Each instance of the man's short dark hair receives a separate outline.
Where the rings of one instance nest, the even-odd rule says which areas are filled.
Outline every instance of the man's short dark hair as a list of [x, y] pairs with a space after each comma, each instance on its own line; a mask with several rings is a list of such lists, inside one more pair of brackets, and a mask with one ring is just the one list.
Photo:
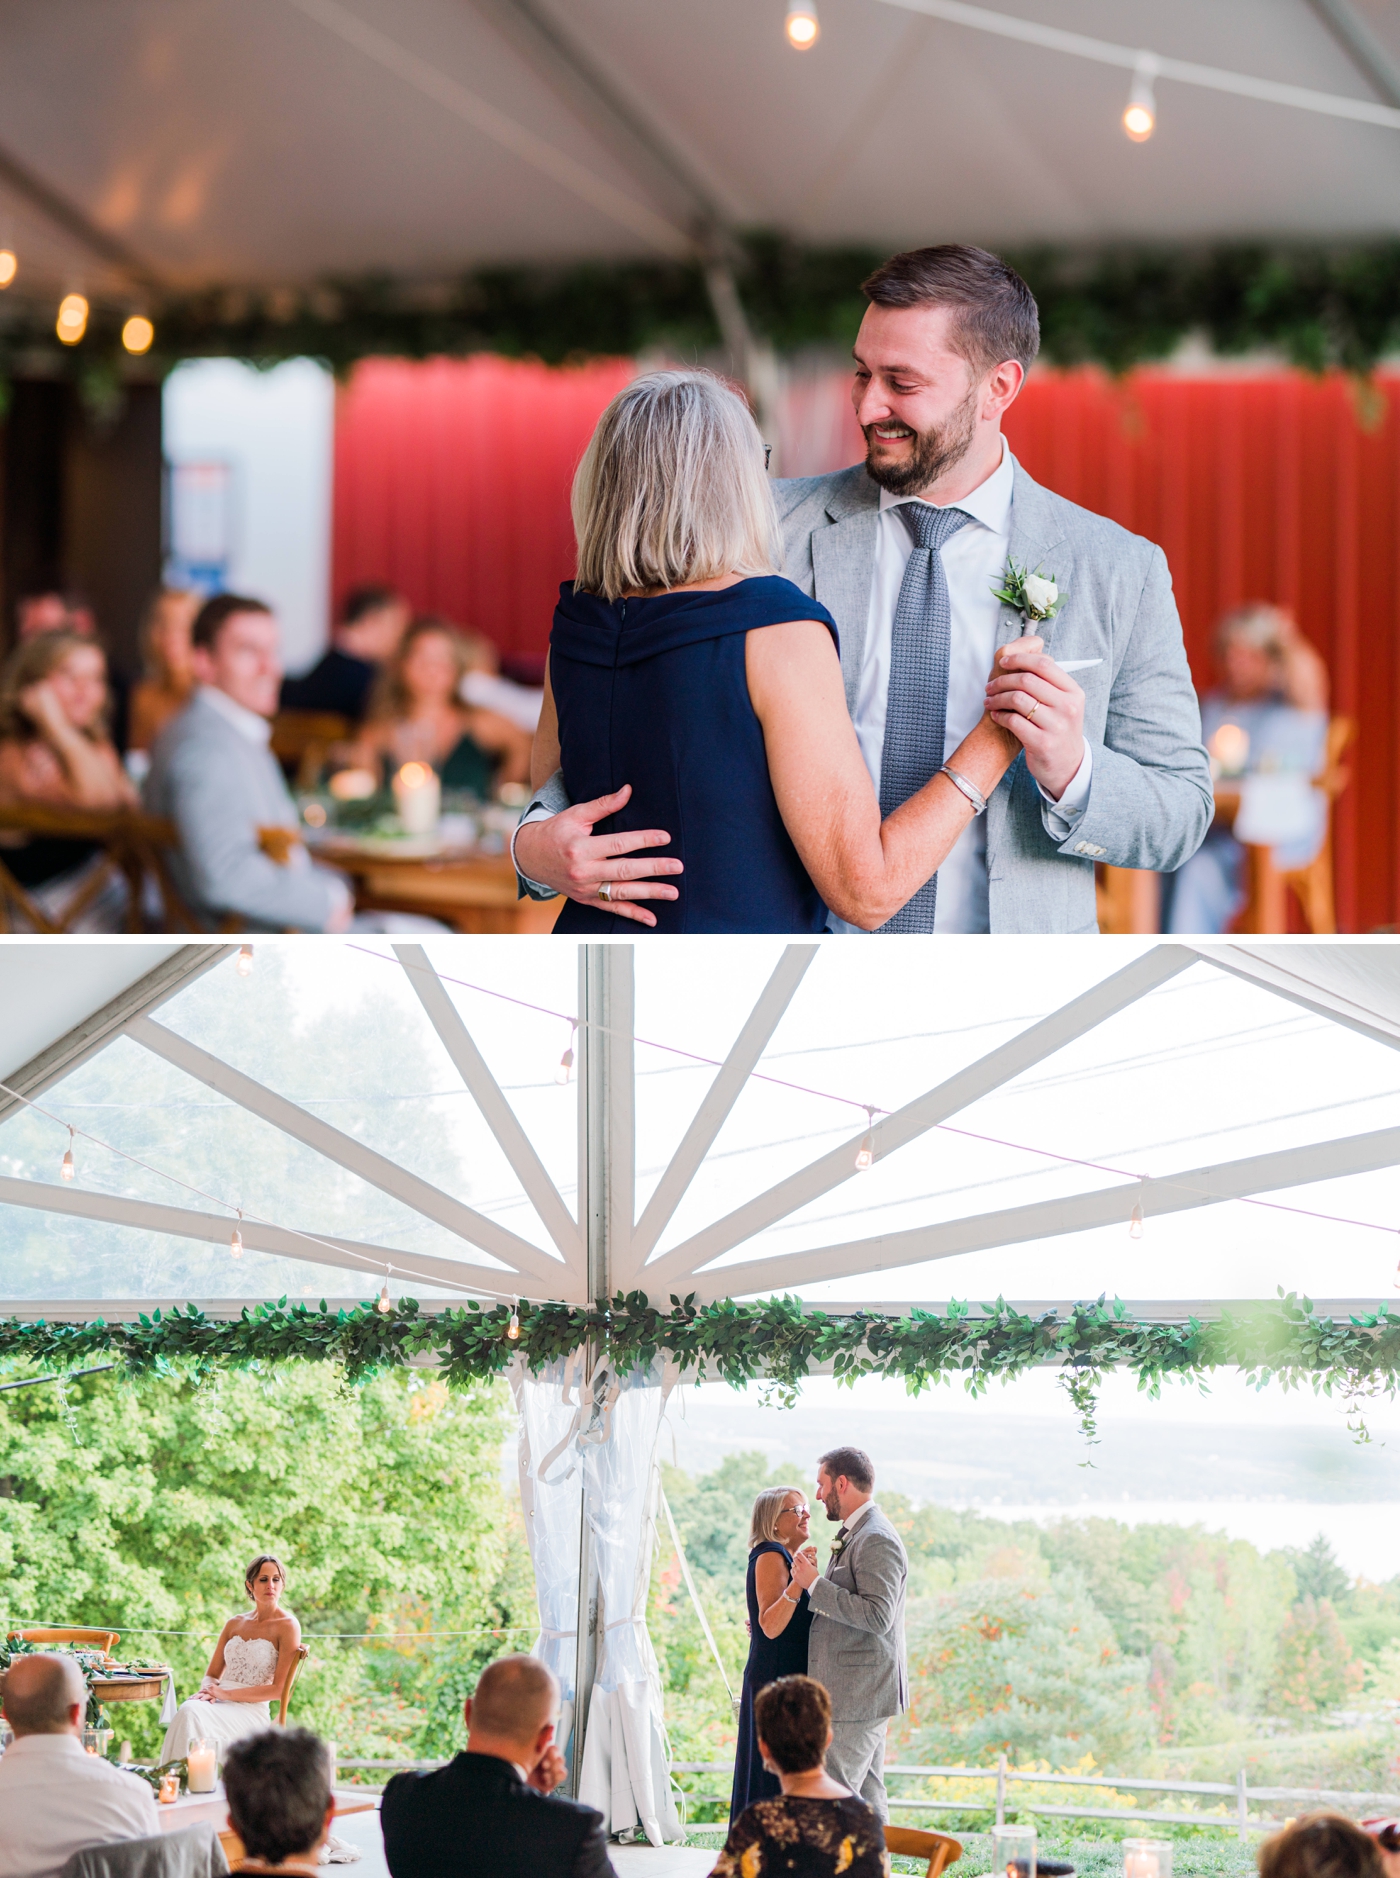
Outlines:
[[368, 615], [391, 605], [400, 603], [403, 597], [395, 587], [383, 583], [365, 583], [351, 588], [345, 596], [342, 609], [341, 620], [343, 624], [351, 625]]
[[279, 1727], [243, 1739], [230, 1748], [222, 1770], [231, 1826], [242, 1840], [249, 1856], [273, 1864], [308, 1853], [319, 1839], [332, 1795], [330, 1758], [326, 1747], [310, 1730]]
[[1027, 372], [1039, 352], [1040, 337], [1037, 302], [1022, 278], [1005, 262], [986, 250], [964, 245], [946, 244], [898, 253], [880, 266], [862, 284], [862, 290], [873, 304], [884, 307], [946, 306], [959, 310], [953, 333], [954, 343], [979, 377], [1007, 359], [1016, 359]]
[[1257, 1859], [1260, 1878], [1382, 1878], [1383, 1864], [1376, 1839], [1343, 1815], [1329, 1812], [1316, 1812], [1301, 1818], [1261, 1844]]
[[235, 615], [251, 613], [269, 615], [273, 610], [261, 600], [230, 593], [222, 593], [205, 602], [196, 616], [192, 628], [192, 642], [194, 646], [210, 652], [214, 650], [218, 637], [227, 621]]
[[754, 1707], [755, 1730], [776, 1766], [785, 1774], [800, 1774], [823, 1765], [831, 1722], [830, 1696], [822, 1684], [804, 1675], [796, 1674], [774, 1680], [759, 1692]]
[[842, 1446], [828, 1452], [819, 1458], [819, 1466], [825, 1469], [829, 1478], [833, 1481], [844, 1476], [862, 1492], [872, 1491], [875, 1476], [872, 1462], [864, 1451], [852, 1446]]

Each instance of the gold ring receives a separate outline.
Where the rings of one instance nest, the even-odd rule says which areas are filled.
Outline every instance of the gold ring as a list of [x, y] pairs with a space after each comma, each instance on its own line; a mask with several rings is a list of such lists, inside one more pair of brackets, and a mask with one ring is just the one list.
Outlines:
[[1024, 713], [1028, 719], [1033, 721], [1038, 710], [1040, 701], [1038, 699], [1033, 701], [1030, 709]]

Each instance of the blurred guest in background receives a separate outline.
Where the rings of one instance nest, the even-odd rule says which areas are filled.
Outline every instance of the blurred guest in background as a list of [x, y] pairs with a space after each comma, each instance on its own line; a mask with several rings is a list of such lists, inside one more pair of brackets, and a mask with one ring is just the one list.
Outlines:
[[337, 714], [359, 724], [365, 715], [370, 693], [379, 670], [396, 652], [413, 615], [409, 602], [392, 586], [368, 583], [352, 589], [346, 596], [339, 622], [332, 628], [332, 644], [319, 662], [301, 677], [283, 681], [280, 704], [283, 709]]
[[370, 767], [383, 763], [390, 771], [409, 761], [429, 763], [439, 772], [443, 788], [471, 793], [486, 801], [501, 783], [528, 781], [532, 735], [497, 711], [460, 703], [460, 693], [471, 662], [470, 644], [445, 620], [426, 616], [414, 622], [375, 686], [355, 761]]
[[1180, 934], [1224, 932], [1244, 905], [1244, 841], [1263, 839], [1281, 869], [1303, 867], [1317, 855], [1327, 829], [1327, 802], [1322, 792], [1309, 786], [1324, 766], [1328, 721], [1328, 674], [1321, 656], [1307, 643], [1290, 611], [1258, 601], [1229, 612], [1217, 627], [1214, 649], [1222, 684], [1202, 699], [1202, 730], [1216, 784], [1239, 790], [1240, 807], [1231, 824], [1218, 815], [1201, 848], [1173, 875], [1165, 876], [1164, 930]]
[[544, 697], [543, 687], [523, 684], [502, 674], [500, 654], [494, 642], [482, 633], [468, 632], [463, 635], [467, 649], [468, 667], [458, 694], [464, 703], [496, 712], [533, 736], [538, 724]]
[[1262, 1841], [1256, 1856], [1260, 1878], [1384, 1878], [1384, 1867], [1376, 1839], [1342, 1814], [1317, 1812], [1302, 1817]]
[[21, 642], [48, 632], [73, 630], [67, 597], [59, 590], [42, 590], [21, 596], [16, 604], [16, 638]]
[[159, 587], [148, 602], [141, 621], [140, 640], [144, 674], [131, 693], [128, 749], [148, 753], [165, 724], [185, 706], [193, 689], [192, 626], [200, 605], [199, 596], [189, 590]]
[[[0, 800], [100, 811], [135, 807], [137, 798], [106, 728], [109, 699], [105, 655], [96, 642], [65, 631], [47, 631], [18, 645], [0, 675]], [[7, 869], [48, 916], [60, 918], [105, 864], [96, 843], [34, 835], [2, 850]], [[127, 890], [121, 877], [115, 875], [82, 916], [78, 930], [119, 931], [125, 911]]]
[[[94, 609], [86, 597], [77, 591], [50, 588], [35, 590], [19, 599], [16, 605], [16, 638], [19, 643], [53, 632], [63, 632], [103, 645]], [[108, 716], [112, 740], [119, 752], [126, 750], [130, 685], [126, 675], [112, 657], [110, 649], [104, 645], [107, 660]]]

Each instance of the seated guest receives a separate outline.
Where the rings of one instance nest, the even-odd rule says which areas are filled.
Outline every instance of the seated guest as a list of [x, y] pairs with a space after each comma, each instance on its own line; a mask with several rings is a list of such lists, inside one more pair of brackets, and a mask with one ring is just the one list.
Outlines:
[[89, 1847], [154, 1836], [161, 1828], [154, 1796], [144, 1780], [84, 1751], [81, 1739], [88, 1697], [82, 1674], [74, 1658], [54, 1653], [17, 1657], [4, 1677], [0, 1706], [15, 1738], [0, 1760], [0, 1878], [55, 1878], [71, 1854]]
[[1339, 1814], [1321, 1811], [1303, 1816], [1262, 1842], [1256, 1855], [1260, 1878], [1386, 1878], [1378, 1843], [1366, 1830]]
[[312, 1733], [300, 1728], [262, 1730], [232, 1747], [222, 1767], [230, 1825], [244, 1844], [246, 1856], [232, 1869], [250, 1873], [317, 1873], [319, 1852], [328, 1839], [334, 1810], [330, 1756], [324, 1744]]
[[[19, 643], [54, 632], [70, 634], [98, 645], [102, 644], [95, 613], [89, 601], [79, 593], [44, 588], [25, 595], [16, 603], [16, 638]], [[119, 750], [125, 750], [129, 710], [129, 681], [107, 652], [107, 680], [113, 741]]]
[[540, 718], [544, 696], [543, 687], [527, 685], [502, 674], [499, 650], [490, 638], [478, 631], [463, 634], [467, 652], [467, 669], [458, 694], [464, 703], [496, 712], [533, 736]]
[[145, 608], [140, 631], [144, 675], [131, 692], [128, 746], [130, 750], [149, 752], [161, 730], [187, 703], [194, 684], [192, 661], [192, 625], [200, 605], [199, 595], [186, 590], [162, 587], [157, 589]]
[[[133, 807], [138, 800], [107, 731], [108, 690], [105, 658], [98, 644], [67, 632], [47, 632], [19, 644], [0, 673], [0, 801], [44, 804], [59, 808], [109, 810]], [[95, 843], [46, 836], [25, 838], [2, 851], [7, 869], [49, 917], [59, 919], [104, 862]], [[127, 896], [125, 882], [116, 876], [79, 918], [83, 931], [116, 931], [121, 927]]]
[[[1201, 699], [1202, 733], [1216, 779], [1242, 783], [1242, 813], [1248, 804], [1250, 776], [1283, 778], [1286, 824], [1271, 845], [1280, 868], [1304, 867], [1316, 856], [1327, 830], [1327, 802], [1322, 792], [1305, 785], [1323, 769], [1328, 721], [1328, 674], [1323, 660], [1303, 637], [1291, 613], [1272, 605], [1254, 602], [1225, 615], [1217, 629], [1214, 649], [1223, 684]], [[1244, 903], [1244, 850], [1233, 829], [1217, 819], [1201, 848], [1173, 875], [1166, 876], [1165, 929], [1179, 934], [1225, 932]]]
[[302, 676], [283, 681], [281, 709], [338, 714], [358, 724], [364, 717], [371, 689], [379, 670], [397, 650], [411, 618], [411, 608], [405, 597], [388, 585], [371, 584], [354, 587], [346, 597], [340, 621], [332, 629], [332, 644], [318, 663]]
[[180, 1705], [165, 1735], [160, 1757], [161, 1765], [187, 1758], [190, 1746], [199, 1739], [220, 1747], [268, 1728], [271, 1702], [280, 1700], [297, 1655], [301, 1634], [298, 1620], [279, 1606], [285, 1586], [285, 1569], [274, 1555], [261, 1554], [252, 1561], [245, 1575], [245, 1593], [254, 1611], [233, 1616], [223, 1626], [199, 1691]]
[[1384, 1878], [1400, 1878], [1400, 1819], [1392, 1817], [1368, 1819], [1362, 1822], [1363, 1830], [1376, 1841], [1384, 1870]]
[[156, 742], [144, 794], [150, 812], [176, 822], [181, 846], [172, 863], [177, 886], [197, 918], [213, 929], [231, 919], [244, 929], [342, 931], [351, 923], [352, 899], [343, 877], [314, 863], [297, 838], [300, 820], [279, 766], [268, 747], [282, 674], [278, 622], [263, 601], [224, 593], [205, 603], [193, 622], [191, 662], [197, 687], [188, 706], [170, 721]]
[[533, 1656], [507, 1655], [488, 1665], [463, 1709], [468, 1731], [467, 1750], [434, 1772], [397, 1774], [385, 1787], [380, 1812], [387, 1864], [394, 1878], [458, 1878], [466, 1871], [478, 1878], [615, 1878], [598, 1811], [552, 1795], [565, 1776], [563, 1757], [553, 1744], [560, 1689], [551, 1672]]
[[461, 688], [469, 666], [469, 647], [445, 620], [427, 617], [415, 621], [375, 686], [362, 736], [355, 748], [355, 761], [368, 767], [381, 763], [391, 772], [407, 761], [427, 762], [438, 770], [444, 790], [467, 791], [486, 801], [499, 783], [528, 781], [532, 736], [498, 712], [460, 703]]
[[790, 1675], [769, 1683], [754, 1700], [754, 1718], [761, 1761], [780, 1783], [781, 1797], [753, 1802], [732, 1825], [713, 1871], [716, 1878], [765, 1878], [765, 1874], [794, 1873], [803, 1878], [831, 1878], [848, 1873], [854, 1878], [886, 1878], [888, 1863], [880, 1821], [870, 1807], [826, 1773], [824, 1761], [833, 1737], [830, 1699], [823, 1685], [803, 1675]]

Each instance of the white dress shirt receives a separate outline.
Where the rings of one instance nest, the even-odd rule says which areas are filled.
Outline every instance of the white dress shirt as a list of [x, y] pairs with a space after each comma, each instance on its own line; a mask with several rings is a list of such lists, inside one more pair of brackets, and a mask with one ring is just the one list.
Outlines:
[[66, 1733], [19, 1735], [0, 1758], [0, 1878], [55, 1878], [72, 1853], [90, 1847], [158, 1835], [161, 1828], [156, 1803], [150, 1787], [140, 1776], [120, 1770], [101, 1758], [88, 1755], [76, 1735]]
[[213, 686], [201, 686], [197, 689], [202, 698], [252, 744], [265, 748], [270, 744], [272, 729], [270, 721], [240, 704], [223, 690]]
[[[1004, 440], [1000, 465], [980, 486], [952, 505], [973, 517], [945, 542], [941, 554], [949, 594], [951, 638], [944, 749], [945, 761], [981, 719], [1003, 605], [992, 591], [1002, 583], [1009, 553], [1014, 464]], [[895, 611], [914, 541], [895, 509], [908, 500], [882, 490], [870, 604], [853, 720], [864, 760], [879, 795]], [[939, 869], [934, 931], [962, 933], [989, 932], [985, 817], [978, 816], [967, 826]], [[1058, 843], [1066, 839], [1088, 800], [1092, 761], [1086, 742], [1082, 764], [1058, 803], [1047, 802], [1046, 830]], [[853, 932], [859, 929], [832, 918], [832, 930]]]

